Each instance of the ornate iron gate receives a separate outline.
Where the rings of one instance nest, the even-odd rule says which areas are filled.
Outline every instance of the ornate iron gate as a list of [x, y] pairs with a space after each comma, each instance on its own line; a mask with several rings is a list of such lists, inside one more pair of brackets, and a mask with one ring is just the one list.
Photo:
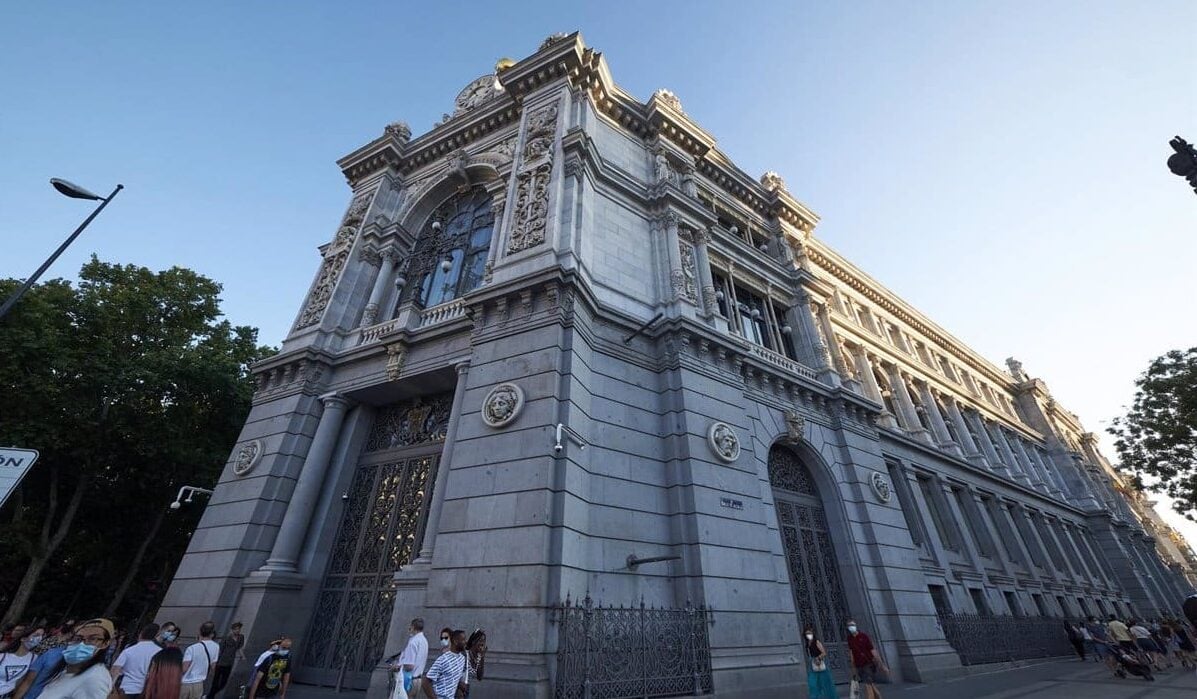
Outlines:
[[393, 574], [419, 552], [439, 454], [436, 444], [443, 443], [452, 395], [403, 403], [380, 410], [354, 475], [304, 645], [303, 662], [306, 682], [366, 689], [370, 675], [384, 649], [394, 601]]
[[553, 620], [558, 626], [558, 644], [555, 674], [555, 699], [624, 699], [708, 694], [713, 691], [708, 633], [709, 611], [703, 608], [646, 608], [643, 603], [637, 608], [594, 606], [588, 594], [580, 603], [567, 601], [554, 610]]
[[849, 678], [849, 663], [845, 638], [847, 615], [844, 593], [824, 512], [815, 482], [806, 467], [791, 450], [783, 446], [775, 446], [770, 450], [768, 467], [799, 625], [811, 624], [828, 651], [830, 667], [837, 682], [847, 682]]
[[1046, 657], [1072, 655], [1074, 651], [1069, 643], [1063, 620], [1057, 618], [1037, 617], [991, 616], [972, 614], [939, 613], [937, 618], [948, 642], [959, 655], [962, 665], [970, 665]]

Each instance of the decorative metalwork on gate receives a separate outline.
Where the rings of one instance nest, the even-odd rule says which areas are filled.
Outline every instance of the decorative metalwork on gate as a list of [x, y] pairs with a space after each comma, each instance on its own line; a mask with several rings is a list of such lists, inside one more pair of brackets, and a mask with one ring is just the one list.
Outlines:
[[559, 630], [555, 675], [555, 699], [625, 699], [710, 694], [713, 690], [708, 629], [710, 622], [709, 610], [688, 604], [683, 608], [646, 607], [643, 602], [637, 607], [595, 606], [588, 593], [580, 602], [567, 600], [553, 611], [553, 620]]
[[1063, 620], [1057, 618], [1035, 617], [995, 616], [949, 613], [937, 615], [938, 621], [948, 642], [958, 654], [963, 665], [969, 665], [1068, 655], [1074, 652], [1068, 639]]
[[427, 455], [388, 462], [362, 465], [357, 468], [350, 489], [307, 637], [303, 662], [306, 667], [365, 672], [371, 671], [382, 654], [394, 600], [393, 574], [418, 551], [424, 530], [424, 516], [438, 460], [436, 456]]
[[826, 518], [814, 479], [805, 465], [789, 448], [779, 445], [770, 450], [768, 467], [778, 519], [799, 625], [811, 624], [828, 652], [829, 668], [841, 679], [846, 680], [849, 669], [845, 634], [848, 615], [846, 601]]
[[452, 392], [421, 397], [384, 407], [379, 410], [364, 448], [365, 453], [445, 441], [453, 396]]

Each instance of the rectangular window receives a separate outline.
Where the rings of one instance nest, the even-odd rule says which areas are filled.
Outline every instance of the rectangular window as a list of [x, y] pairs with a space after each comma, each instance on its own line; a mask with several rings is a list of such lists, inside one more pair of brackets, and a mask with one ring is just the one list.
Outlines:
[[962, 515], [981, 556], [988, 558], [994, 558], [994, 547], [988, 531], [982, 523], [978, 521], [976, 510], [970, 494], [962, 488], [952, 487], [952, 494]]
[[1045, 617], [1049, 616], [1046, 609], [1042, 595], [1036, 593], [1032, 593], [1032, 600], [1040, 617]]
[[1005, 516], [992, 496], [982, 493], [981, 498], [983, 510], [993, 524], [1009, 560], [1015, 563], [1023, 563], [1022, 558]]
[[952, 613], [950, 601], [944, 586], [938, 585], [928, 585], [928, 589], [931, 595], [936, 611], [938, 615], [947, 615]]
[[944, 516], [944, 506], [939, 493], [937, 493], [938, 488], [931, 478], [924, 476], [918, 476], [918, 485], [923, 495], [940, 539], [945, 549], [955, 552], [959, 552], [958, 536], [954, 528], [950, 527], [948, 521]]
[[916, 505], [909, 490], [908, 482], [899, 463], [887, 459], [886, 464], [890, 480], [897, 495], [899, 505], [914, 544], [921, 547], [925, 545], [925, 528]]
[[949, 362], [945, 357], [939, 355], [938, 359], [943, 375], [953, 381], [957, 380]]
[[1082, 613], [1082, 616], [1086, 618], [1091, 615], [1091, 611], [1090, 607], [1084, 598], [1077, 597], [1077, 601], [1080, 609]]
[[1021, 512], [1013, 511], [1011, 516], [1015, 522], [1015, 526], [1026, 549], [1032, 560], [1033, 564], [1043, 568], [1046, 568], [1045, 554], [1039, 546], [1038, 542], [1031, 529], [1026, 517]]
[[1061, 551], [1052, 535], [1050, 528], [1040, 516], [1035, 514], [1031, 514], [1031, 518], [1034, 524], [1036, 530], [1047, 549], [1047, 552], [1054, 567], [1059, 571], [1067, 574], [1069, 569]]
[[1061, 614], [1066, 617], [1069, 617], [1073, 616], [1073, 611], [1070, 606], [1067, 602], [1065, 597], [1061, 596], [1057, 596], [1057, 601], [1059, 606], [1061, 610]]
[[1099, 599], [1096, 599], [1095, 602], [1100, 614], [1101, 619], [1104, 620], [1108, 617], [1109, 611], [1103, 600]]
[[1007, 606], [1010, 611], [1011, 615], [1017, 617], [1025, 615], [1015, 593], [1011, 591], [1004, 591], [1004, 595]]
[[759, 296], [737, 285], [734, 290], [737, 304], [738, 321], [742, 336], [749, 341], [772, 350], [776, 348], [769, 327], [768, 318], [763, 301]]
[[977, 615], [990, 616], [991, 614], [989, 607], [985, 600], [984, 593], [981, 589], [969, 588], [969, 593], [975, 607]]

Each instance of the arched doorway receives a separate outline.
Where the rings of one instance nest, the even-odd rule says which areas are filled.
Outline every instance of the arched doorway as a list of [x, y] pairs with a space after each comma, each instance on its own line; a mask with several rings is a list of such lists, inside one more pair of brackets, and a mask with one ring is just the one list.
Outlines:
[[815, 482], [809, 469], [791, 448], [778, 444], [769, 451], [768, 469], [799, 627], [811, 623], [828, 651], [830, 666], [838, 682], [848, 681], [849, 664], [846, 643], [847, 604], [823, 505]]

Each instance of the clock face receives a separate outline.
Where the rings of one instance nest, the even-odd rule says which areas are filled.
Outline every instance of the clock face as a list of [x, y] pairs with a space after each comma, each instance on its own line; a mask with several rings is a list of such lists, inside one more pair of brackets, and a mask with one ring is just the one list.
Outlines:
[[485, 102], [493, 96], [494, 92], [493, 84], [495, 79], [494, 75], [487, 75], [479, 78], [467, 85], [456, 98], [455, 105], [458, 112], [474, 108]]

